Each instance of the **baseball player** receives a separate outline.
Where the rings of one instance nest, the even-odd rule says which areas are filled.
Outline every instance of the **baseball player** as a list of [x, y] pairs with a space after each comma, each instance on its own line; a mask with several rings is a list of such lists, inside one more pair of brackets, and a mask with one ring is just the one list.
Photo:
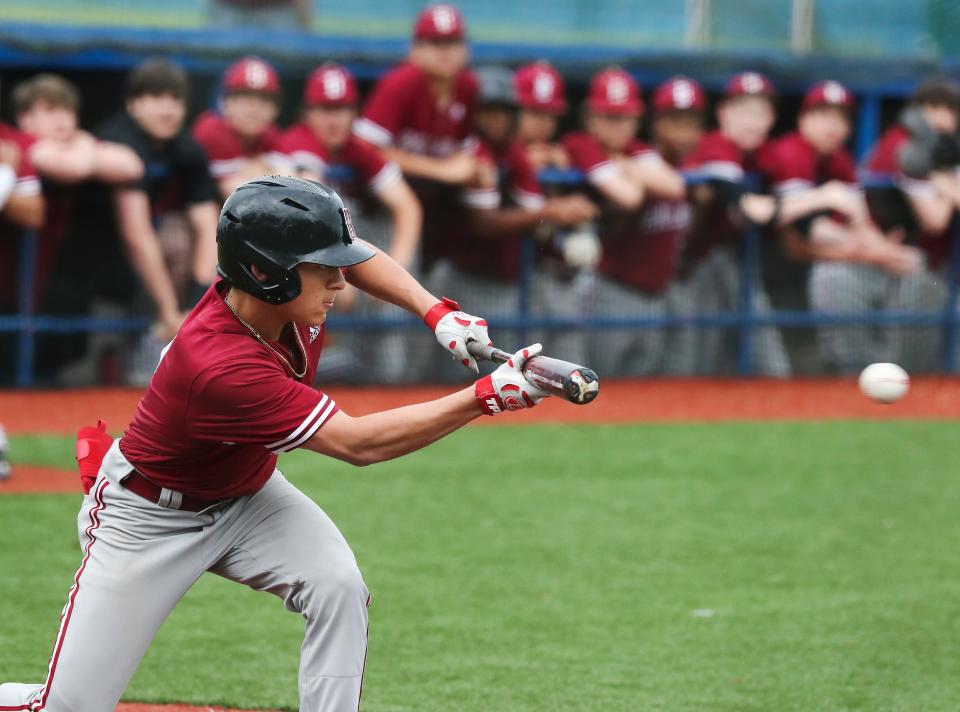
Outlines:
[[[793, 195], [811, 191], [818, 185], [830, 186], [829, 181], [844, 186], [848, 196], [847, 204], [839, 203], [829, 206], [833, 213], [815, 212], [784, 229], [788, 253], [799, 258], [813, 261], [809, 284], [810, 304], [816, 310], [839, 312], [864, 313], [878, 306], [916, 308], [923, 282], [921, 254], [914, 248], [900, 244], [902, 233], [888, 240], [870, 219], [866, 201], [857, 186], [853, 159], [843, 147], [851, 131], [851, 114], [854, 104], [852, 94], [838, 82], [826, 81], [814, 85], [804, 97], [796, 131], [772, 142], [764, 159], [764, 172], [769, 175], [774, 192], [779, 195]], [[856, 373], [871, 362], [891, 360], [900, 363], [900, 355], [890, 350], [891, 333], [887, 330], [855, 327], [822, 327], [818, 332], [821, 360], [828, 370], [843, 373]]]
[[113, 709], [161, 623], [193, 584], [206, 570], [277, 596], [307, 620], [299, 676], [300, 710], [342, 712], [358, 708], [367, 643], [367, 607], [371, 599], [351, 550], [331, 520], [276, 469], [277, 455], [301, 447], [357, 465], [375, 464], [423, 448], [484, 414], [531, 407], [547, 395], [526, 381], [519, 369], [540, 345], [518, 351], [511, 361], [469, 387], [433, 401], [358, 417], [342, 412], [331, 397], [310, 387], [323, 343], [324, 322], [347, 278], [356, 286], [391, 300], [423, 318], [441, 343], [467, 365], [473, 365], [465, 343], [489, 341], [485, 321], [460, 311], [450, 299], [436, 300], [388, 256], [356, 238], [349, 215], [338, 195], [324, 185], [293, 177], [265, 176], [241, 185], [225, 202], [218, 228], [219, 271], [222, 276], [196, 306], [167, 350], [126, 433], [112, 444], [102, 428], [84, 428], [78, 441], [78, 461], [90, 485], [77, 522], [84, 556], [66, 604], [45, 682], [0, 685], [0, 711], [103, 712]]
[[444, 241], [462, 233], [461, 189], [478, 179], [478, 163], [472, 131], [473, 114], [477, 90], [476, 78], [466, 67], [468, 56], [465, 25], [459, 11], [450, 4], [428, 5], [416, 19], [412, 46], [408, 60], [383, 76], [373, 89], [354, 128], [356, 135], [382, 150], [386, 158], [398, 164], [414, 189], [423, 207], [424, 217], [421, 248], [424, 265], [430, 267]]
[[[682, 177], [654, 148], [635, 139], [643, 107], [639, 88], [631, 76], [618, 67], [600, 71], [591, 81], [584, 109], [585, 131], [567, 134], [562, 142], [574, 166], [582, 170], [604, 209], [599, 227], [603, 254], [597, 266], [597, 276], [582, 296], [591, 316], [660, 317], [666, 313], [665, 293], [677, 266], [682, 239], [690, 219]], [[599, 372], [621, 375], [646, 375], [660, 371], [663, 363], [664, 333], [662, 329], [627, 329], [610, 331], [603, 339], [592, 339], [589, 359], [596, 362]]]
[[[693, 220], [684, 254], [684, 279], [671, 296], [671, 307], [676, 314], [733, 313], [739, 308], [740, 262], [737, 249], [747, 222], [741, 217], [746, 208], [755, 208], [752, 202], [745, 204], [743, 182], [748, 174], [757, 171], [759, 155], [775, 120], [774, 87], [768, 78], [756, 72], [744, 72], [731, 78], [716, 109], [718, 129], [707, 134], [685, 160], [684, 167], [710, 180], [709, 186], [700, 186], [691, 192], [694, 206]], [[677, 372], [710, 375], [733, 370], [735, 345], [723, 329], [684, 330], [685, 338], [692, 339], [671, 358], [671, 365]], [[778, 329], [771, 327], [753, 329], [752, 350], [756, 371], [761, 375], [787, 377], [790, 373], [790, 364]], [[770, 310], [769, 300], [759, 281], [753, 287], [753, 312], [762, 313]], [[759, 198], [762, 214], [752, 221], [764, 223], [776, 217], [774, 201], [767, 197]]]
[[484, 305], [486, 312], [502, 316], [514, 314], [519, 306], [519, 287], [522, 241], [544, 222], [561, 227], [574, 226], [590, 220], [596, 215], [596, 207], [583, 196], [544, 197], [534, 168], [524, 148], [515, 138], [515, 119], [517, 99], [513, 72], [503, 67], [484, 67], [476, 71], [479, 88], [474, 124], [479, 141], [477, 156], [486, 176], [465, 189], [463, 194], [468, 228], [461, 239], [448, 239], [439, 249], [439, 258], [430, 271], [427, 284], [433, 292], [444, 293], [455, 288], [465, 301]]
[[193, 127], [193, 135], [209, 158], [211, 175], [216, 182], [221, 198], [225, 199], [238, 185], [249, 179], [269, 172], [268, 156], [274, 150], [280, 131], [274, 123], [279, 111], [280, 86], [276, 71], [270, 64], [256, 57], [245, 57], [232, 64], [225, 72], [222, 83], [222, 94], [217, 111], [207, 111], [198, 118]]
[[515, 78], [519, 109], [517, 125], [517, 139], [526, 149], [531, 162], [539, 170], [545, 168], [569, 168], [570, 161], [564, 150], [555, 140], [559, 119], [568, 111], [562, 76], [546, 61], [539, 61], [518, 68]]

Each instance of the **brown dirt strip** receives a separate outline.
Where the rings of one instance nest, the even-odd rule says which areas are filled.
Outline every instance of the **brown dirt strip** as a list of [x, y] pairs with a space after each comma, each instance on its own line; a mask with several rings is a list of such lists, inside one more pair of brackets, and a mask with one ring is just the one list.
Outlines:
[[16, 494], [73, 493], [80, 495], [82, 491], [78, 472], [53, 468], [14, 464], [13, 472], [9, 479], [0, 480], [0, 495]]
[[[860, 394], [853, 379], [735, 380], [674, 379], [605, 381], [597, 401], [589, 406], [574, 406], [553, 397], [534, 410], [510, 415], [510, 423], [549, 422], [676, 422], [738, 420], [904, 419], [960, 419], [960, 377], [926, 377], [914, 379], [909, 395], [895, 405], [878, 405]], [[111, 432], [120, 433], [132, 418], [141, 389], [93, 389], [68, 391], [0, 391], [0, 420], [10, 433], [49, 433], [72, 434], [82, 425], [93, 425], [98, 417], [107, 420]], [[392, 388], [349, 388], [333, 386], [329, 392], [345, 412], [357, 415], [436, 398], [455, 389], [438, 387]], [[504, 424], [504, 419], [485, 419], [477, 422]]]

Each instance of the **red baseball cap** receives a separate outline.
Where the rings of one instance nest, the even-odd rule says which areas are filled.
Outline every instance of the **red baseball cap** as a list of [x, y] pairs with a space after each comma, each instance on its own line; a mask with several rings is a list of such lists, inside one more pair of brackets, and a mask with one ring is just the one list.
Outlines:
[[316, 69], [309, 75], [305, 85], [304, 96], [304, 104], [308, 106], [355, 106], [359, 100], [358, 88], [355, 79], [347, 69], [339, 65], [328, 63]]
[[852, 110], [855, 104], [854, 98], [851, 92], [839, 82], [828, 80], [815, 85], [808, 91], [803, 100], [801, 110], [805, 111], [818, 106], [834, 106], [848, 110]]
[[549, 63], [541, 61], [521, 67], [516, 73], [515, 81], [519, 105], [524, 108], [543, 111], [553, 114], [563, 114], [567, 108], [563, 80], [561, 76]]
[[256, 57], [245, 57], [232, 64], [226, 71], [223, 82], [224, 89], [228, 92], [257, 92], [272, 95], [278, 95], [280, 89], [278, 77], [274, 68], [268, 63]]
[[449, 4], [431, 4], [424, 8], [416, 20], [414, 27], [414, 39], [430, 41], [450, 41], [463, 40], [465, 36], [465, 25], [461, 14], [457, 8]]
[[726, 99], [738, 96], [748, 96], [753, 95], [773, 98], [776, 93], [775, 89], [771, 81], [765, 76], [757, 72], [745, 72], [734, 75], [727, 84], [725, 95]]
[[588, 92], [587, 105], [590, 110], [598, 113], [628, 115], [640, 115], [643, 111], [643, 104], [640, 94], [639, 86], [628, 73], [618, 68], [610, 68], [602, 71], [595, 75], [591, 81]]
[[683, 76], [678, 76], [667, 80], [658, 87], [653, 96], [653, 107], [656, 112], [693, 110], [694, 111], [704, 111], [706, 104], [705, 94], [700, 84], [694, 80]]

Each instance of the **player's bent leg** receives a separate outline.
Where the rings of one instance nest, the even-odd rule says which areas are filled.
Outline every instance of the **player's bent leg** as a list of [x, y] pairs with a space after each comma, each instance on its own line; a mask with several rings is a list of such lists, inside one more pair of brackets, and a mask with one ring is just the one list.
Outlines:
[[130, 470], [114, 445], [90, 494], [86, 496], [78, 519], [83, 557], [64, 607], [45, 682], [40, 686], [4, 685], [0, 706], [17, 708], [16, 695], [29, 694], [20, 704], [28, 704], [30, 712], [103, 712], [113, 710], [162, 622], [202, 571], [199, 555], [202, 523], [189, 513], [163, 509], [124, 489], [118, 481]]
[[266, 485], [229, 514], [224, 526], [214, 533], [214, 551], [223, 553], [209, 566], [211, 572], [280, 597], [288, 610], [302, 614], [307, 621], [301, 653], [299, 680], [300, 709], [311, 712], [356, 711], [359, 701], [367, 644], [367, 609], [369, 594], [351, 549], [335, 525], [319, 506], [289, 483], [278, 471]]

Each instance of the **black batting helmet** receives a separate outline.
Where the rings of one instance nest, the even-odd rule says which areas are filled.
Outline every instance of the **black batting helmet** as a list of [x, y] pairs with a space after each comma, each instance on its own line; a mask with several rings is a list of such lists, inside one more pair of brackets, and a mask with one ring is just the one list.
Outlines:
[[[263, 176], [240, 184], [227, 199], [222, 209], [217, 229], [218, 257], [218, 273], [237, 288], [271, 304], [283, 304], [296, 298], [301, 293], [301, 282], [295, 266], [304, 262], [334, 267], [348, 267], [365, 261], [376, 253], [358, 241], [349, 214], [340, 197], [332, 188], [316, 182], [288, 176]], [[257, 280], [250, 269], [255, 264], [268, 278], [263, 281]]]

